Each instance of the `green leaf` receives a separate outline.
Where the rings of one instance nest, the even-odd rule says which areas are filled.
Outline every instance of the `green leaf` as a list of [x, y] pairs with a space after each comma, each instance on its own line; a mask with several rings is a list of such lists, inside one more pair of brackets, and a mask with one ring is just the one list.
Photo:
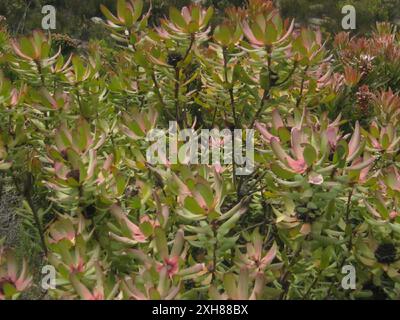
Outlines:
[[283, 179], [289, 180], [293, 179], [296, 174], [296, 173], [290, 171], [283, 168], [283, 167], [276, 163], [272, 163], [271, 165], [271, 169], [274, 174]]
[[288, 156], [286, 152], [282, 147], [278, 140], [274, 138], [272, 138], [271, 141], [271, 147], [274, 153], [277, 157], [278, 159], [284, 163], [287, 163], [287, 160]]
[[208, 24], [214, 13], [214, 9], [213, 7], [209, 7], [207, 10], [207, 11], [204, 17], [203, 22], [204, 26], [208, 25]]
[[218, 231], [218, 235], [221, 237], [225, 236], [235, 225], [245, 211], [241, 210], [236, 213], [219, 227], [217, 233]]
[[383, 149], [387, 149], [389, 147], [390, 143], [390, 139], [388, 134], [386, 133], [385, 133], [382, 138], [381, 140], [381, 144]]
[[135, 0], [134, 3], [134, 8], [133, 23], [134, 23], [139, 19], [142, 14], [143, 10], [143, 1], [141, 0]]
[[271, 21], [267, 26], [265, 34], [265, 40], [266, 44], [270, 45], [277, 40], [277, 31], [275, 27]]
[[117, 0], [117, 13], [118, 17], [120, 20], [125, 22], [126, 8], [126, 4], [125, 0]]
[[188, 26], [188, 30], [190, 34], [191, 33], [193, 34], [197, 32], [198, 30], [199, 32], [199, 27], [197, 23], [195, 21], [191, 21]]
[[303, 155], [306, 162], [309, 167], [313, 165], [317, 158], [317, 152], [313, 146], [309, 144], [306, 144], [303, 153]]
[[200, 10], [199, 6], [193, 6], [191, 12], [191, 16], [192, 20], [198, 24], [200, 19]]
[[328, 246], [323, 252], [321, 258], [320, 268], [322, 269], [322, 270], [327, 268], [329, 266], [331, 258], [332, 257], [334, 256], [334, 251], [332, 246]]
[[199, 215], [203, 215], [205, 214], [204, 210], [200, 207], [198, 203], [194, 198], [190, 197], [186, 197], [184, 201], [184, 208], [193, 213]]
[[246, 84], [250, 85], [254, 85], [255, 83], [249, 76], [247, 72], [238, 64], [236, 64], [234, 68], [234, 77], [235, 81], [237, 79], [241, 81]]
[[155, 230], [155, 238], [156, 246], [161, 258], [164, 259], [168, 258], [169, 254], [168, 255], [168, 250], [167, 241], [164, 230], [160, 229], [162, 228], [157, 227]]
[[269, 91], [270, 87], [270, 76], [268, 68], [265, 67], [261, 70], [260, 75], [260, 85], [263, 90], [268, 91]]
[[211, 189], [207, 186], [203, 184], [201, 184], [197, 186], [197, 187], [201, 195], [206, 202], [207, 206], [210, 207], [211, 207], [214, 201], [214, 195]]
[[282, 127], [278, 128], [278, 135], [283, 144], [287, 142], [290, 141], [291, 137], [290, 131], [285, 127]]
[[118, 194], [121, 195], [125, 192], [126, 185], [127, 181], [123, 175], [121, 174], [117, 174], [115, 177], [116, 181], [117, 189]]
[[74, 56], [72, 59], [72, 62], [75, 74], [76, 79], [78, 82], [83, 80], [85, 69], [83, 65], [82, 61], [78, 56]]
[[237, 296], [237, 293], [236, 282], [234, 274], [230, 273], [226, 273], [223, 278], [223, 285], [226, 292], [230, 298], [233, 298]]
[[336, 150], [333, 159], [333, 163], [338, 165], [340, 169], [341, 168], [345, 168], [344, 167], [346, 164], [345, 158], [346, 158], [348, 151], [348, 146], [346, 141], [343, 140], [337, 145]]
[[225, 46], [229, 45], [230, 41], [230, 32], [229, 27], [225, 25], [220, 25], [222, 26], [217, 26], [214, 32], [214, 38], [218, 41], [223, 45]]
[[151, 300], [161, 300], [161, 296], [159, 292], [154, 288], [150, 288], [149, 291], [149, 295]]
[[186, 22], [182, 16], [179, 10], [174, 7], [171, 7], [169, 11], [170, 18], [172, 21], [174, 23], [180, 27], [180, 28], [185, 29], [187, 28], [187, 26]]
[[141, 67], [145, 68], [149, 67], [148, 63], [145, 56], [145, 53], [141, 51], [135, 51], [134, 54], [134, 58], [136, 63], [140, 65]]
[[250, 28], [253, 34], [256, 39], [257, 40], [261, 42], [264, 37], [263, 31], [257, 23], [252, 23], [254, 24], [251, 24]]
[[151, 236], [153, 232], [153, 228], [151, 223], [146, 221], [146, 222], [141, 223], [139, 227], [140, 229], [146, 237], [147, 237]]
[[36, 57], [35, 56], [35, 50], [33, 46], [33, 44], [28, 38], [24, 37], [20, 39], [20, 48], [22, 52], [23, 53], [28, 56], [32, 58]]
[[16, 294], [18, 292], [15, 287], [11, 284], [7, 282], [2, 286], [2, 288], [4, 292], [5, 296], [10, 298]]

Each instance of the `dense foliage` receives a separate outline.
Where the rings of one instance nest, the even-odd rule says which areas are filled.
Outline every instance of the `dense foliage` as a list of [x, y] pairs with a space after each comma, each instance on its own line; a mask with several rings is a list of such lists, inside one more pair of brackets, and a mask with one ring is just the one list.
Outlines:
[[[91, 18], [102, 16], [99, 8], [101, 3], [112, 10], [116, 9], [115, 0], [85, 0], [83, 5], [82, 0], [1, 0], [0, 5], [0, 16], [5, 16], [13, 34], [27, 34], [40, 27], [43, 16], [41, 10], [44, 5], [53, 5], [57, 10], [57, 32], [84, 41], [95, 38], [103, 38], [105, 35], [101, 28], [92, 23]], [[334, 33], [340, 31], [342, 16], [342, 6], [350, 4], [355, 6], [357, 13], [357, 28], [356, 32], [361, 34], [372, 30], [376, 22], [384, 21], [399, 22], [400, 16], [399, 0], [278, 0], [274, 0], [275, 5], [279, 6], [284, 17], [295, 18], [297, 23], [304, 25], [315, 23], [322, 26], [324, 30]], [[213, 6], [216, 14], [212, 18], [211, 24], [219, 23], [225, 9], [231, 6], [244, 6], [247, 0], [201, 0], [197, 1], [183, 0], [152, 0], [145, 2], [145, 8], [152, 6], [151, 24], [156, 24], [158, 20], [168, 14], [170, 5], [180, 8], [194, 2], [201, 3], [204, 7]]]
[[353, 5], [356, 11], [356, 21], [357, 28], [353, 31], [358, 34], [362, 34], [371, 31], [376, 22], [388, 21], [399, 22], [400, 14], [399, 0], [338, 0], [330, 1], [308, 0], [281, 0], [280, 3], [283, 16], [295, 17], [297, 22], [306, 25], [313, 22], [318, 24], [331, 33], [339, 32], [341, 29], [341, 22], [343, 18], [342, 9], [345, 5]]
[[[115, 11], [100, 7], [105, 18], [101, 23], [112, 36], [111, 47], [102, 41], [89, 43], [87, 52], [81, 54], [65, 52], [38, 30], [28, 37], [11, 38], [4, 26], [0, 32], [2, 73], [0, 80], [0, 168], [3, 178], [12, 180], [24, 201], [20, 213], [34, 250], [42, 252], [43, 263], [55, 266], [58, 286], [47, 291], [49, 297], [67, 299], [318, 299], [400, 298], [399, 254], [400, 228], [400, 140], [398, 122], [400, 118], [399, 67], [400, 45], [397, 32], [390, 24], [379, 24], [371, 38], [352, 38], [346, 33], [337, 34], [333, 52], [328, 51], [320, 32], [307, 29], [294, 29], [294, 21], [282, 19], [270, 0], [250, 0], [246, 7], [228, 9], [224, 18], [212, 32], [209, 24], [215, 10], [194, 5], [179, 10], [171, 6], [168, 18], [162, 19], [156, 27], [147, 25], [152, 12], [144, 10], [142, 0], [118, 0]], [[167, 128], [171, 120], [177, 120], [180, 129], [255, 129], [255, 170], [251, 175], [237, 176], [234, 165], [151, 164], [145, 158], [151, 144], [145, 136], [154, 128]], [[12, 250], [1, 248], [0, 253], [0, 299], [16, 299], [34, 283], [26, 263], [14, 258]], [[342, 266], [353, 265], [357, 274], [355, 291], [341, 288]]]

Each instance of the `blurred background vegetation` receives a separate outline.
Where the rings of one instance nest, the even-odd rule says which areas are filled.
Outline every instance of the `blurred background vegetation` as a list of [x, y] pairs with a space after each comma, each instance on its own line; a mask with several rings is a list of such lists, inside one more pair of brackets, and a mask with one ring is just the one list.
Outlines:
[[[0, 0], [0, 16], [4, 16], [6, 20], [0, 18], [0, 29], [2, 21], [6, 21], [9, 30], [12, 35], [25, 34], [29, 33], [33, 30], [41, 28], [42, 15], [41, 10], [44, 5], [54, 5], [57, 9], [57, 26], [56, 33], [84, 41], [91, 39], [105, 39], [109, 38], [108, 32], [100, 25], [93, 23], [91, 17], [102, 17], [99, 7], [102, 3], [115, 12], [116, 0]], [[378, 21], [390, 21], [400, 25], [400, 0], [274, 0], [279, 7], [284, 17], [294, 17], [300, 25], [319, 25], [327, 32], [335, 33], [341, 30], [341, 23], [342, 17], [341, 8], [348, 3], [355, 6], [357, 13], [357, 28], [356, 33], [361, 34], [370, 32]], [[20, 200], [12, 189], [8, 190], [10, 183], [0, 181], [0, 187], [7, 189], [4, 196], [0, 200], [0, 238], [5, 235], [9, 241], [17, 244], [22, 250], [17, 250], [22, 255], [30, 251], [30, 265], [41, 264], [40, 259], [34, 253], [23, 233], [19, 231], [20, 225], [15, 223], [15, 208], [21, 207]], [[168, 7], [173, 6], [180, 8], [193, 2], [189, 0], [152, 0], [153, 14], [149, 22], [154, 23], [161, 17], [168, 14]], [[239, 6], [244, 4], [246, 0], [203, 0], [202, 3], [206, 6], [213, 5], [217, 10], [221, 11], [230, 6]], [[0, 53], [3, 49], [2, 44], [6, 42], [0, 38]], [[217, 12], [214, 17], [217, 21], [222, 16]], [[346, 109], [352, 112], [353, 103]], [[151, 1], [147, 0], [147, 7]], [[66, 41], [63, 37], [59, 41]]]
[[[103, 28], [93, 23], [91, 17], [102, 16], [99, 7], [101, 3], [112, 9], [115, 5], [116, 0], [0, 0], [0, 15], [5, 17], [10, 30], [12, 34], [19, 34], [28, 33], [35, 29], [40, 28], [42, 17], [41, 9], [45, 4], [54, 5], [57, 9], [57, 33], [66, 34], [76, 39], [85, 40], [96, 38], [101, 38], [105, 36]], [[284, 16], [289, 17], [295, 17], [298, 24], [313, 24], [320, 25], [326, 30], [330, 32], [340, 31], [342, 15], [341, 8], [348, 3], [354, 5], [357, 11], [357, 33], [365, 33], [371, 31], [377, 21], [391, 21], [400, 24], [400, 0], [275, 0], [276, 4], [280, 7]], [[168, 14], [168, 6], [181, 7], [190, 3], [190, 0], [152, 0], [153, 8], [152, 23], [156, 22], [162, 16]], [[232, 5], [236, 6], [244, 4], [245, 0], [202, 0], [203, 5], [212, 5], [221, 11]], [[216, 14], [215, 19], [220, 15]]]
[[280, 0], [283, 15], [287, 17], [295, 17], [297, 22], [303, 24], [315, 23], [320, 24], [327, 30], [332, 33], [341, 31], [341, 21], [343, 17], [341, 11], [344, 5], [352, 5], [356, 8], [357, 16], [357, 28], [356, 33], [361, 34], [371, 31], [375, 26], [376, 22], [385, 21], [390, 21], [398, 24], [400, 21], [400, 0], [313, 0]]

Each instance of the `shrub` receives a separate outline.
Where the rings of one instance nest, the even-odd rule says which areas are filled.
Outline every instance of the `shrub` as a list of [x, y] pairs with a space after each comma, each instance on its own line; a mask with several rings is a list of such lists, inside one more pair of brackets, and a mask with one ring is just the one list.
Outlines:
[[[395, 31], [381, 25], [373, 38], [367, 39], [338, 35], [335, 57], [326, 49], [321, 32], [294, 28], [294, 21], [282, 19], [270, 1], [251, 0], [245, 8], [229, 8], [222, 22], [212, 32], [209, 24], [214, 9], [192, 5], [181, 10], [171, 7], [169, 15], [154, 28], [147, 25], [152, 12], [144, 12], [142, 0], [118, 0], [116, 14], [102, 6], [103, 22], [114, 41], [112, 47], [103, 42], [90, 42], [87, 53], [63, 55], [42, 32], [34, 32], [32, 36], [9, 40], [12, 50], [3, 54], [1, 61], [14, 77], [12, 81], [0, 77], [0, 168], [4, 174], [13, 178], [24, 201], [21, 211], [27, 230], [43, 254], [45, 263], [55, 266], [58, 286], [47, 293], [53, 298], [72, 299], [329, 299], [376, 297], [374, 288], [380, 288], [386, 298], [399, 297], [399, 193], [400, 189], [398, 119], [399, 101], [392, 72], [382, 77], [380, 72], [395, 65], [395, 60], [382, 59], [389, 51], [395, 56], [398, 44]], [[256, 129], [254, 171], [249, 175], [238, 175], [235, 165], [220, 163], [210, 165], [179, 163], [151, 163], [146, 156], [153, 143], [146, 138], [153, 129], [169, 128], [169, 121], [178, 121], [178, 129]], [[357, 273], [357, 288], [353, 291], [341, 290], [342, 266], [353, 264]], [[365, 112], [360, 116], [340, 114], [343, 99], [349, 106]], [[1, 293], [9, 288], [10, 282], [0, 273]], [[16, 292], [27, 288], [10, 283]]]

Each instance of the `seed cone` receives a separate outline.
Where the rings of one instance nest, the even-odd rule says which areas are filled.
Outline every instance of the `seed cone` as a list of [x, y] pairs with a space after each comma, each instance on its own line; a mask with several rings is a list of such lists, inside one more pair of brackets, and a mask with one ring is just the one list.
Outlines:
[[378, 262], [385, 264], [389, 264], [395, 262], [397, 254], [396, 249], [394, 245], [390, 243], [386, 243], [384, 244], [380, 244], [376, 250], [375, 252], [375, 256]]

